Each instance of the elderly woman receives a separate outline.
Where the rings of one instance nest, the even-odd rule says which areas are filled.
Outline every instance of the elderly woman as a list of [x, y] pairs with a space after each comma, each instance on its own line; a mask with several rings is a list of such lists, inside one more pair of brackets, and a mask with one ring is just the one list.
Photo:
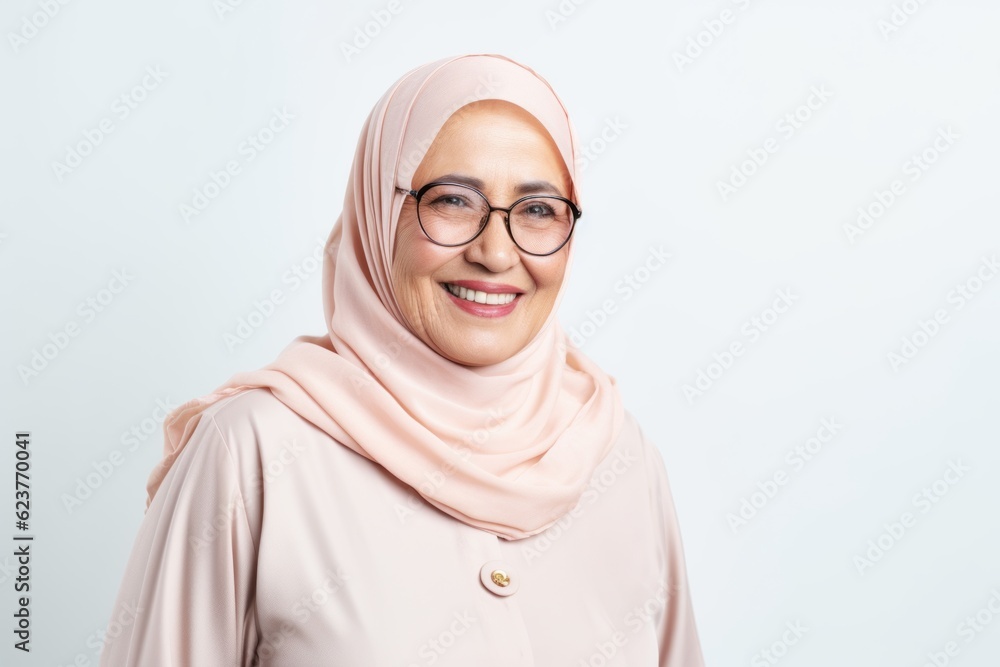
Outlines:
[[686, 581], [681, 539], [662, 458], [623, 406], [615, 381], [568, 342], [555, 316], [572, 260], [572, 233], [582, 211], [576, 183], [577, 142], [565, 109], [546, 81], [526, 67], [498, 55], [471, 55], [435, 61], [403, 75], [373, 108], [360, 137], [342, 212], [326, 244], [323, 290], [327, 335], [299, 337], [263, 370], [237, 374], [215, 392], [182, 405], [165, 422], [165, 458], [150, 477], [148, 506], [113, 613], [121, 633], [108, 639], [100, 663], [105, 666], [259, 665], [272, 667], [557, 666], [699, 667], [703, 661]]

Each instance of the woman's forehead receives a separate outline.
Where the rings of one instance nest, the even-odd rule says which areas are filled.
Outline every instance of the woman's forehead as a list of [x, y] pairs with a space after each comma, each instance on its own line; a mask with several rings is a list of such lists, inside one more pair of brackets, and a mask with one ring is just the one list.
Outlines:
[[499, 187], [511, 194], [518, 194], [527, 187], [533, 192], [543, 190], [564, 195], [570, 192], [571, 182], [569, 171], [557, 146], [545, 128], [526, 112], [517, 115], [477, 111], [472, 112], [448, 126], [436, 137], [414, 173], [413, 185], [419, 187], [430, 181], [448, 181], [465, 183], [484, 191]]

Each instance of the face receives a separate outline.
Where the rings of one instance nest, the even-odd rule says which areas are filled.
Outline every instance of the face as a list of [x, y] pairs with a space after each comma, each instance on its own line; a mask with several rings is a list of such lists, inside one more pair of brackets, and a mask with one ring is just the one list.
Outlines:
[[[470, 244], [454, 247], [439, 246], [428, 239], [419, 226], [415, 198], [406, 196], [397, 226], [392, 270], [398, 304], [412, 331], [436, 352], [453, 361], [470, 366], [482, 366], [506, 360], [522, 349], [538, 333], [552, 309], [563, 280], [572, 239], [556, 253], [542, 257], [521, 252], [508, 235], [501, 212], [492, 212], [485, 230]], [[506, 208], [522, 196], [550, 194], [571, 198], [571, 180], [557, 147], [539, 121], [518, 106], [499, 100], [483, 100], [467, 105], [449, 118], [414, 173], [412, 185], [415, 190], [430, 182], [443, 180], [472, 184], [486, 196], [492, 206]], [[500, 304], [474, 303], [453, 294], [449, 287], [486, 292], [488, 301], [498, 300]]]

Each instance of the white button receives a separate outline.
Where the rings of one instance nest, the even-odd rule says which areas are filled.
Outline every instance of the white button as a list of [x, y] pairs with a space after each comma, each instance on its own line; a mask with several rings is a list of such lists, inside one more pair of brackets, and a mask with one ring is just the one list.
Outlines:
[[486, 588], [491, 592], [500, 596], [509, 596], [517, 591], [519, 584], [519, 579], [517, 575], [506, 562], [499, 560], [494, 560], [486, 563], [482, 566], [480, 574], [481, 581]]

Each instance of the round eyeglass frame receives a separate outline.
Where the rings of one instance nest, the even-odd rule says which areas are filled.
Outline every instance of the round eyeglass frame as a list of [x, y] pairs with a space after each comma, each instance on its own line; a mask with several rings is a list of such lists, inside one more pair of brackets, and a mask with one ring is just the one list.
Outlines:
[[[475, 240], [487, 228], [493, 211], [499, 211], [503, 213], [504, 224], [510, 238], [520, 250], [530, 255], [542, 257], [551, 255], [562, 249], [569, 241], [573, 234], [577, 220], [582, 216], [582, 210], [572, 201], [564, 197], [556, 195], [528, 195], [517, 200], [508, 207], [493, 207], [486, 196], [478, 189], [467, 184], [442, 181], [434, 181], [424, 185], [418, 190], [408, 190], [396, 185], [396, 190], [405, 195], [413, 196], [416, 201], [418, 222], [424, 234], [429, 240], [437, 245], [445, 247], [455, 247], [465, 245]], [[471, 190], [480, 196], [487, 205], [488, 210], [477, 232], [468, 240], [458, 243], [449, 244], [441, 243], [432, 238], [424, 227], [420, 215], [420, 200], [427, 191], [433, 187], [442, 185], [458, 186]], [[573, 215], [570, 230], [565, 240], [553, 250], [545, 253], [537, 253], [526, 250], [515, 239], [510, 226], [510, 211], [523, 201], [536, 198], [547, 198], [560, 200], [568, 204]]]

